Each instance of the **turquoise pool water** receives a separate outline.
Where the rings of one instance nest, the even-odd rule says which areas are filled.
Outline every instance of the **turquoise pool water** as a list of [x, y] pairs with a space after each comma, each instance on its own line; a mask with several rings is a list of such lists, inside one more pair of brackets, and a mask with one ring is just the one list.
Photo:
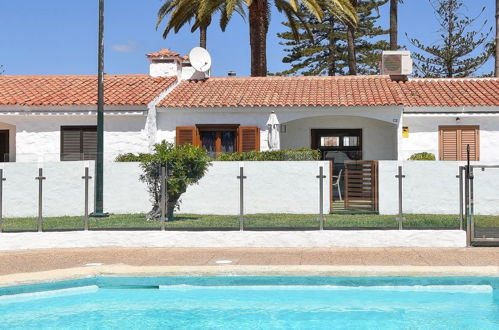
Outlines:
[[40, 285], [5, 288], [0, 288], [0, 329], [35, 329], [48, 328], [55, 329], [198, 329], [499, 329], [499, 278], [345, 278], [323, 277], [175, 277], [171, 278], [99, 278]]

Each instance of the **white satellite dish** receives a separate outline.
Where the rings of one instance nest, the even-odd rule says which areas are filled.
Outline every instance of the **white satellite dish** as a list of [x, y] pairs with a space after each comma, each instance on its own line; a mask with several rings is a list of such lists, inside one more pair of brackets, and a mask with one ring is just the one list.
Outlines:
[[210, 55], [207, 50], [201, 47], [195, 47], [190, 51], [189, 56], [189, 60], [193, 68], [198, 71], [202, 72], [206, 72], [210, 70], [212, 61]]

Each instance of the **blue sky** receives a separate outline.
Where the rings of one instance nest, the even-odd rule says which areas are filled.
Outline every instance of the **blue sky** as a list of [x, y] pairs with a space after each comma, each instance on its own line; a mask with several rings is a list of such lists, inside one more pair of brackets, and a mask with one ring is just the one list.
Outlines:
[[[5, 74], [94, 74], [97, 68], [96, 64], [98, 0], [0, 0], [0, 64], [4, 64]], [[188, 53], [192, 47], [198, 45], [198, 33], [191, 34], [188, 27], [164, 40], [161, 36], [161, 31], [155, 31], [156, 14], [162, 0], [106, 0], [106, 12], [105, 41], [106, 45], [105, 68], [106, 73], [147, 73], [148, 63], [144, 54], [164, 48], [168, 48], [183, 54]], [[210, 28], [208, 34], [208, 48], [213, 58], [213, 76], [225, 76], [228, 71], [233, 70], [240, 76], [248, 76], [250, 71], [250, 60], [248, 26], [243, 20], [235, 16], [225, 33], [221, 32], [216, 21]], [[409, 45], [405, 33], [427, 42], [434, 42], [439, 36], [434, 32], [438, 27], [432, 10], [427, 0], [406, 0], [399, 8], [399, 44]], [[281, 23], [283, 19], [278, 13], [274, 12], [268, 37], [268, 68], [272, 73], [288, 68], [282, 63], [283, 51], [275, 34], [283, 30]], [[494, 19], [494, 0], [465, 0], [466, 8], [470, 15], [477, 15], [483, 6], [487, 7], [482, 19], [488, 19], [488, 26], [492, 26]], [[381, 8], [380, 25], [388, 27], [388, 4]], [[485, 72], [493, 71], [492, 60], [480, 71]]]

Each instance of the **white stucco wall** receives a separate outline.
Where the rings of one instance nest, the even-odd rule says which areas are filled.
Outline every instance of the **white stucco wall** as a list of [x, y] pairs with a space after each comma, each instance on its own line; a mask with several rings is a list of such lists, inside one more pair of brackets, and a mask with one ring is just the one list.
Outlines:
[[159, 108], [157, 115], [157, 142], [164, 140], [175, 143], [176, 126], [193, 126], [197, 124], [239, 124], [243, 126], [256, 126], [261, 129], [260, 144], [260, 150], [268, 150], [268, 137], [266, 123], [271, 112], [275, 111], [280, 122], [287, 125], [287, 132], [281, 134], [281, 148], [299, 148], [311, 146], [310, 129], [315, 128], [360, 128], [364, 130], [364, 159], [397, 159], [397, 130], [401, 117], [401, 108], [395, 107], [349, 107], [309, 108], [305, 107], [295, 108], [242, 108], [170, 109]]
[[[459, 214], [459, 179], [455, 176], [459, 175], [459, 166], [465, 165], [465, 162], [443, 161], [379, 161], [379, 214], [398, 214], [398, 181], [396, 177], [399, 165], [402, 166], [403, 174], [403, 209], [403, 213], [426, 214]], [[484, 171], [475, 168], [475, 214], [499, 215], [499, 169], [488, 169]], [[485, 162], [473, 162], [473, 165], [482, 164]]]
[[[10, 116], [6, 115], [0, 116], [0, 128], [8, 124], [11, 129], [15, 129], [15, 138], [10, 140], [15, 142], [15, 147], [11, 146], [11, 151], [15, 149], [15, 157], [17, 162], [28, 162], [37, 161], [41, 159], [45, 161], [59, 161], [60, 157], [60, 146], [61, 126], [82, 125], [96, 125], [96, 116], [87, 114], [49, 115], [29, 115]], [[147, 152], [149, 143], [146, 128], [146, 115], [107, 115], [105, 118], [105, 158], [111, 160], [117, 155], [121, 153], [132, 152]]]
[[[420, 152], [432, 152], [438, 159], [439, 153], [439, 126], [444, 125], [478, 125], [480, 137], [480, 161], [494, 163], [499, 162], [499, 151], [497, 147], [499, 144], [499, 116], [484, 113], [475, 115], [457, 114], [425, 115], [405, 114], [403, 120], [403, 126], [409, 127], [409, 138], [402, 138], [403, 154], [401, 159], [408, 159], [412, 154]], [[455, 120], [459, 117], [459, 123]]]
[[[36, 217], [38, 210], [38, 181], [34, 179], [38, 174], [38, 168], [42, 167], [45, 176], [43, 194], [43, 213], [44, 217], [55, 216], [83, 216], [84, 208], [84, 166], [90, 166], [90, 176], [94, 176], [94, 162], [71, 162], [25, 163], [6, 163], [0, 164], [4, 171], [5, 178], [3, 194], [3, 210], [5, 218], [24, 217]], [[329, 212], [329, 162], [245, 162], [245, 213], [282, 213], [315, 214], [319, 213], [319, 182], [317, 178], [320, 163], [324, 166], [324, 214]], [[239, 182], [236, 178], [239, 173], [239, 162], [214, 162], [205, 177], [196, 185], [190, 186], [182, 199], [180, 213], [211, 214], [224, 214], [235, 215], [239, 214]], [[104, 208], [106, 212], [118, 214], [133, 213], [144, 213], [150, 211], [152, 205], [145, 184], [139, 181], [139, 177], [142, 172], [138, 163], [116, 163], [106, 162], [104, 168]], [[93, 208], [93, 199], [94, 179], [90, 183], [90, 212]]]
[[[324, 167], [324, 212], [328, 214], [330, 205], [329, 200], [329, 162], [301, 161], [303, 162], [244, 162], [244, 175], [248, 177], [244, 182], [245, 207], [244, 211], [249, 214], [262, 213], [284, 213], [307, 214], [319, 214], [319, 181], [316, 177], [319, 172], [319, 163]], [[240, 162], [214, 162], [208, 173], [197, 185], [191, 186], [183, 197], [180, 209], [180, 213], [209, 214], [225, 214], [234, 215], [239, 214], [239, 180], [235, 177], [239, 175]]]
[[362, 129], [362, 145], [363, 159], [368, 160], [393, 160], [397, 159], [397, 126], [383, 121], [367, 118], [348, 116], [322, 116], [295, 120], [287, 123], [287, 129], [289, 133], [281, 134], [281, 148], [298, 148], [311, 145], [311, 129]]

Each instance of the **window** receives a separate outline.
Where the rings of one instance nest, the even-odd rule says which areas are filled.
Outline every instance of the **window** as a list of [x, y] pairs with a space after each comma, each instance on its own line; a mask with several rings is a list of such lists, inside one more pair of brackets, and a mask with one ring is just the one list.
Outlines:
[[470, 145], [470, 160], [479, 161], [479, 126], [439, 126], [439, 160], [458, 160], [463, 161], [467, 159], [467, 145]]
[[246, 152], [260, 149], [260, 131], [258, 127], [249, 127], [231, 124], [217, 124], [211, 125], [199, 124], [201, 125], [191, 126], [177, 127], [176, 132], [176, 145], [190, 144], [202, 146], [213, 156], [221, 152]]
[[96, 160], [97, 148], [97, 130], [96, 126], [61, 126], [61, 161]]

